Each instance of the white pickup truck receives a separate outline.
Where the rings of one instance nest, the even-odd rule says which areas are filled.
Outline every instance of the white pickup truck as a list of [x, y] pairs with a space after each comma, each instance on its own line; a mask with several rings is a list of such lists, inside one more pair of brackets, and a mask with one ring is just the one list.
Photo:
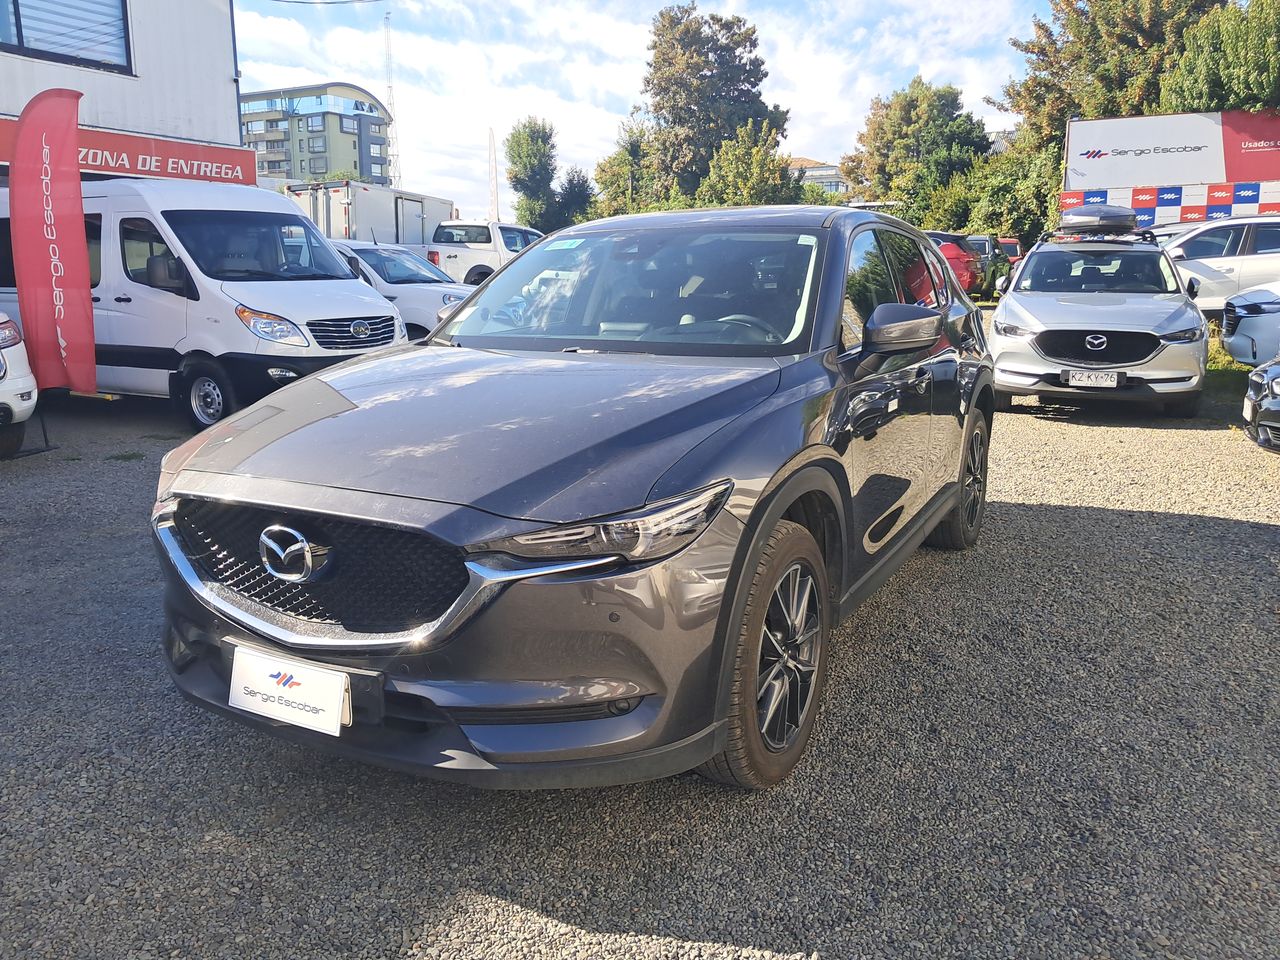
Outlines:
[[455, 280], [469, 284], [478, 284], [526, 247], [541, 238], [543, 234], [526, 226], [490, 221], [447, 220], [440, 223], [435, 229], [431, 243], [420, 247], [406, 244], [412, 251], [421, 251], [428, 261], [442, 270]]

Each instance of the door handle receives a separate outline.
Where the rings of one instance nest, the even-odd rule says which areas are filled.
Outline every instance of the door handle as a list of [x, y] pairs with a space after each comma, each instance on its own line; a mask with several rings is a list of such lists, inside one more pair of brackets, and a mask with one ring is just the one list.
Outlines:
[[132, 303], [132, 298], [128, 296], [118, 296], [114, 298], [115, 302], [120, 303]]

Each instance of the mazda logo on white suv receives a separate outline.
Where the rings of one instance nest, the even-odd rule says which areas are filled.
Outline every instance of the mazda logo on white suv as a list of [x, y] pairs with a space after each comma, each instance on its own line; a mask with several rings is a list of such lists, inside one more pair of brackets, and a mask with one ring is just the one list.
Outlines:
[[1087, 348], [1094, 351], [1100, 351], [1106, 349], [1108, 342], [1107, 336], [1099, 334], [1094, 334], [1086, 336], [1085, 343]]

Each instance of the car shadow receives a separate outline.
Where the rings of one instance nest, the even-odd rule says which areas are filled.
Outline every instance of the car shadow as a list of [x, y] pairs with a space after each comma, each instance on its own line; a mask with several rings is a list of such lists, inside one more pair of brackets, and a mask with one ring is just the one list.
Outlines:
[[1239, 403], [1205, 399], [1196, 418], [1171, 417], [1164, 414], [1160, 404], [1128, 401], [1118, 403], [1101, 400], [1066, 400], [1046, 398], [1026, 399], [1015, 399], [1013, 410], [999, 416], [1030, 416], [1040, 420], [1091, 426], [1128, 427], [1145, 429], [1218, 431], [1239, 428]]
[[1141, 954], [1172, 941], [1184, 955], [1216, 956], [1225, 935], [1245, 953], [1265, 942], [1270, 868], [1260, 832], [1275, 835], [1276, 730], [1276, 592], [1280, 526], [1197, 515], [991, 502], [982, 543], [966, 555], [922, 550], [837, 632], [826, 700], [811, 753], [788, 781], [759, 795], [728, 790], [692, 775], [595, 791], [491, 792], [413, 778], [286, 744], [186, 705], [173, 689], [157, 651], [159, 588], [143, 547], [107, 596], [86, 584], [44, 588], [37, 559], [20, 622], [22, 642], [0, 644], [0, 703], [22, 700], [20, 677], [56, 673], [74, 647], [78, 675], [30, 703], [7, 739], [2, 787], [17, 852], [7, 866], [8, 915], [53, 943], [106, 917], [142, 917], [89, 940], [102, 955], [258, 956], [260, 944], [287, 942], [289, 956], [508, 956], [527, 948], [529, 956], [817, 955], [839, 957]]

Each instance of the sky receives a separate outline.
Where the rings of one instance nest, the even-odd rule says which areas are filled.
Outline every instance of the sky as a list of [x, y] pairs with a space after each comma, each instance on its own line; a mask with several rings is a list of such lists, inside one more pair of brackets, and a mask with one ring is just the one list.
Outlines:
[[[613, 150], [620, 125], [641, 100], [651, 22], [664, 3], [654, 0], [379, 0], [346, 4], [235, 0], [237, 40], [243, 92], [331, 80], [355, 83], [386, 100], [384, 16], [390, 10], [396, 139], [403, 188], [454, 200], [464, 217], [483, 217], [489, 209], [488, 142], [491, 128], [498, 146], [500, 211], [509, 218], [514, 199], [503, 175], [502, 141], [515, 122], [534, 114], [555, 125], [560, 171], [577, 164], [592, 174], [597, 161]], [[741, 15], [756, 26], [768, 76], [762, 87], [765, 100], [791, 110], [784, 150], [789, 154], [834, 163], [854, 147], [872, 98], [905, 86], [916, 72], [933, 83], [952, 83], [962, 90], [964, 104], [993, 131], [1011, 128], [1013, 120], [983, 102], [1023, 69], [1023, 60], [1007, 39], [1029, 36], [1032, 15], [1047, 17], [1047, 0], [727, 0], [699, 3], [699, 12]]]

